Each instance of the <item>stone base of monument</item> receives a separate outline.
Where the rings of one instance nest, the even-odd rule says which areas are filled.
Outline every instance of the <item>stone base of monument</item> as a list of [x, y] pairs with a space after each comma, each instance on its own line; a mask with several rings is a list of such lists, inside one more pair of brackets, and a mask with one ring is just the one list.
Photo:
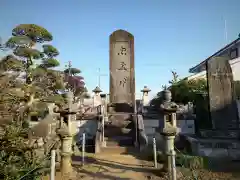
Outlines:
[[136, 134], [136, 127], [131, 115], [128, 113], [117, 113], [113, 114], [110, 114], [108, 123], [105, 124], [104, 129], [105, 139], [106, 143], [106, 147], [105, 147], [101, 149], [101, 153], [105, 153], [107, 152], [111, 154], [118, 153], [125, 153], [129, 151], [130, 147], [134, 147], [134, 145]]
[[235, 129], [223, 130], [217, 129], [215, 130], [200, 130], [199, 135], [201, 136], [199, 137], [206, 138], [213, 138], [230, 139], [239, 139], [240, 141], [240, 129]]
[[203, 137], [195, 137], [187, 136], [186, 138], [191, 145], [191, 150], [193, 155], [202, 156], [222, 158], [225, 158], [229, 160], [240, 160], [240, 141], [238, 140], [238, 136], [235, 135], [239, 133], [237, 133], [236, 132], [234, 136], [232, 131], [232, 136], [224, 136], [224, 133], [219, 131], [219, 133], [215, 133], [218, 131], [211, 132], [208, 129], [209, 136], [206, 135], [206, 133], [203, 133]]

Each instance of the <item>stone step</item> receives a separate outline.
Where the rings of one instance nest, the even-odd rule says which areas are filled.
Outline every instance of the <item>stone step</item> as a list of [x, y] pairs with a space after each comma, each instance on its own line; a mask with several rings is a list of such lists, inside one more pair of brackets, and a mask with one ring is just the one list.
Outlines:
[[119, 136], [125, 136], [129, 134], [133, 131], [135, 132], [135, 128], [123, 128], [113, 127], [105, 126], [104, 128], [104, 132], [106, 137]]
[[240, 139], [240, 129], [238, 130], [200, 130], [200, 134], [201, 138], [214, 138], [219, 139], [217, 138], [226, 139]]
[[105, 130], [105, 136], [110, 136], [108, 135], [113, 136], [114, 135], [115, 136], [119, 136], [127, 134], [131, 131], [131, 129], [125, 128], [111, 128], [105, 127], [104, 132]]
[[105, 125], [107, 127], [113, 127], [124, 128], [128, 126], [128, 125], [132, 123], [132, 120], [115, 120], [111, 119], [113, 120], [110, 119]]
[[128, 149], [127, 151], [127, 147], [122, 147], [116, 146], [118, 147], [107, 147], [101, 148], [101, 152], [99, 153], [104, 154], [109, 154], [107, 155], [114, 154], [120, 154], [127, 153]]
[[110, 155], [113, 154], [125, 154], [134, 152], [138, 152], [138, 149], [134, 147], [121, 147], [117, 146], [119, 147], [109, 147], [101, 148], [101, 152], [99, 153], [104, 154]]
[[105, 137], [106, 145], [108, 147], [127, 146], [127, 147], [129, 146], [133, 146], [133, 142], [132, 137], [126, 136], [117, 136], [113, 137], [109, 137], [111, 138]]

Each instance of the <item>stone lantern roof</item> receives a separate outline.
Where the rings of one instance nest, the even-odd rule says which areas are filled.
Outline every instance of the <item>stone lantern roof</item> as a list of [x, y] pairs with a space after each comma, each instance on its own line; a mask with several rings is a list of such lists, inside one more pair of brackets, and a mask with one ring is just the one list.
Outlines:
[[143, 86], [145, 87], [140, 91], [143, 92], [150, 92], [151, 91], [147, 86]]
[[100, 94], [101, 98], [106, 98], [106, 94]]
[[95, 93], [99, 93], [103, 91], [97, 86], [93, 91]]

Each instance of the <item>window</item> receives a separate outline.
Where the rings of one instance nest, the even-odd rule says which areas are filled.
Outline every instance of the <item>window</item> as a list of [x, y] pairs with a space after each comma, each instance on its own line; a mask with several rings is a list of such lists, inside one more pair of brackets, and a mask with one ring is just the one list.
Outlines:
[[238, 48], [234, 48], [236, 49], [232, 49], [230, 52], [230, 58], [233, 59], [237, 58], [238, 56]]

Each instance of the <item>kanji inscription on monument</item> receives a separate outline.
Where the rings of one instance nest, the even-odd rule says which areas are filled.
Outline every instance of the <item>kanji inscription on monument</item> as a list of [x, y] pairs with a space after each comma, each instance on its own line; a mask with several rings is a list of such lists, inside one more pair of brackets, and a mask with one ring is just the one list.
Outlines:
[[114, 101], [115, 101], [118, 103], [129, 103], [130, 91], [130, 65], [129, 42], [125, 41], [115, 41], [113, 45], [113, 54], [114, 62], [112, 65], [111, 73], [113, 78], [113, 81], [115, 81], [115, 85], [114, 85], [117, 89], [117, 91], [115, 93]]
[[116, 104], [129, 104], [133, 105], [135, 100], [135, 89], [134, 66], [134, 61], [133, 36], [129, 33], [125, 31], [121, 30], [118, 30], [113, 33], [110, 37], [110, 102]]
[[120, 51], [118, 54], [119, 55], [127, 55], [126, 51], [128, 50], [123, 46], [121, 46]]

